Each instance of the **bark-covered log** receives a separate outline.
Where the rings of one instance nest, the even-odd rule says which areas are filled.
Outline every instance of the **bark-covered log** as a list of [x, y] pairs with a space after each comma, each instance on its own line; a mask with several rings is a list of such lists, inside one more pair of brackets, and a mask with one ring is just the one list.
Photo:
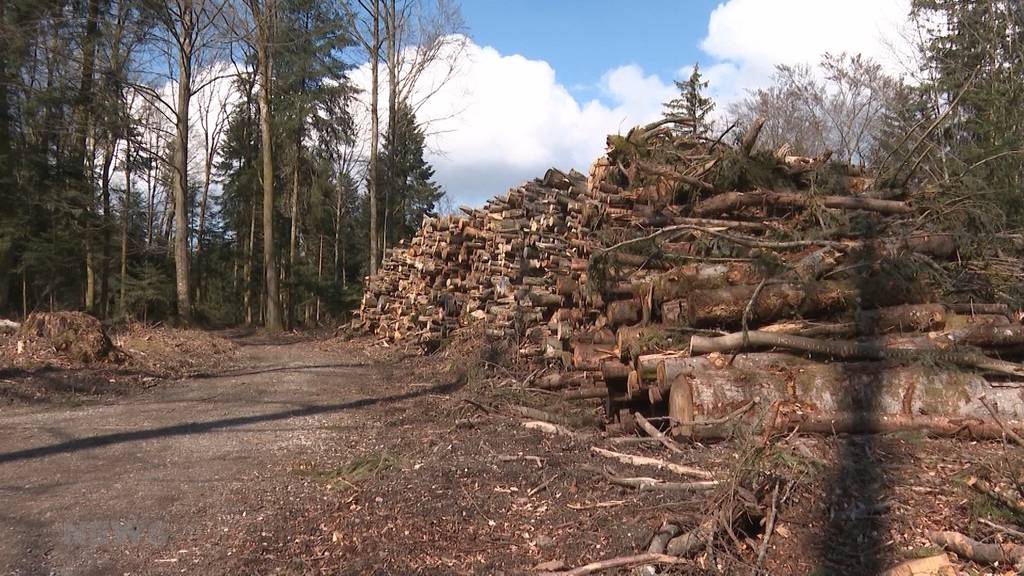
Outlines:
[[816, 203], [827, 208], [871, 211], [889, 215], [910, 213], [912, 209], [906, 202], [847, 196], [825, 196], [815, 197], [808, 194], [796, 192], [780, 192], [760, 190], [751, 192], [729, 192], [716, 195], [705, 200], [695, 208], [694, 213], [702, 218], [720, 215], [746, 207], [757, 206], [778, 206], [803, 208]]
[[622, 326], [630, 326], [636, 324], [641, 321], [643, 305], [639, 299], [612, 301], [605, 310], [609, 325], [613, 327]]
[[[1013, 342], [1022, 337], [1024, 331], [978, 331], [969, 328], [963, 334], [945, 333], [936, 338], [930, 336], [885, 338], [858, 340], [826, 340], [793, 335], [756, 331], [740, 332], [718, 337], [692, 336], [690, 346], [691, 353], [698, 354], [713, 352], [737, 352], [766, 347], [780, 348], [843, 359], [892, 360], [912, 361], [922, 359], [940, 360], [959, 365], [1007, 375], [1024, 377], [1024, 365], [998, 360], [973, 351], [952, 349], [957, 343], [970, 344], [979, 341]], [[981, 328], [1007, 328], [1007, 327], [982, 327]]]
[[998, 407], [1000, 415], [1012, 420], [1024, 417], [1024, 398], [1017, 389], [992, 385], [980, 375], [955, 369], [923, 366], [903, 366], [888, 362], [825, 363], [780, 353], [739, 354], [733, 358], [723, 355], [665, 358], [659, 366], [657, 384], [667, 397], [680, 378], [688, 379], [692, 398], [694, 419], [718, 419], [753, 401], [763, 407], [777, 401], [798, 402], [806, 415], [824, 416], [847, 413], [885, 414], [910, 416], [931, 415], [953, 418], [973, 418], [985, 422], [989, 413], [979, 398], [984, 394], [990, 404]]
[[[697, 290], [690, 293], [686, 302], [686, 318], [689, 325], [694, 327], [739, 326], [750, 303], [756, 293], [757, 297], [750, 308], [749, 325], [756, 326], [786, 317], [813, 315], [827, 312], [847, 309], [855, 305], [860, 291], [855, 283], [847, 281], [825, 281], [809, 285], [795, 284], [765, 284], [759, 292], [755, 286], [738, 286], [706, 290]], [[663, 315], [670, 313], [663, 306]]]

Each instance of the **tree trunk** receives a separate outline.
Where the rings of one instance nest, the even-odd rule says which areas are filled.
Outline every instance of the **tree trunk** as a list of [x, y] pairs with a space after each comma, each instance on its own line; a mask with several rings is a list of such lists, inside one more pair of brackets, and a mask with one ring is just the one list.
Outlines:
[[[666, 378], [660, 386], [663, 395], [682, 403], [689, 397], [692, 407], [676, 406], [676, 414], [688, 409], [696, 422], [722, 419], [754, 401], [761, 409], [743, 413], [747, 418], [758, 419], [773, 402], [799, 404], [802, 415], [808, 422], [827, 421], [832, 418], [845, 422], [842, 427], [853, 428], [858, 424], [850, 419], [850, 415], [859, 415], [866, 422], [859, 425], [866, 428], [871, 421], [883, 422], [882, 415], [919, 418], [923, 414], [937, 417], [986, 419], [989, 413], [979, 399], [983, 395], [1008, 418], [1024, 417], [1024, 404], [1017, 389], [994, 386], [977, 374], [956, 370], [918, 366], [900, 366], [885, 362], [821, 363], [785, 354], [757, 353], [739, 355], [730, 363], [728, 357], [703, 356], [666, 360], [658, 378]], [[723, 421], [713, 426], [696, 426], [694, 432], [697, 436], [718, 437], [729, 424]], [[680, 379], [686, 380], [690, 387], [689, 394], [674, 394], [674, 388], [681, 385]]]
[[296, 277], [296, 256], [299, 212], [298, 208], [299, 194], [299, 162], [300, 146], [297, 142], [293, 167], [290, 215], [290, 228], [289, 241], [287, 294], [286, 301], [286, 325], [290, 328], [294, 325]]
[[343, 229], [342, 214], [343, 216], [342, 207], [345, 192], [344, 187], [339, 186], [336, 193], [335, 216], [334, 246], [333, 261], [333, 280], [336, 285], [341, 280], [342, 289], [346, 287], [346, 279], [340, 268], [341, 233]]
[[211, 143], [209, 134], [205, 135], [206, 141], [206, 155], [204, 167], [204, 176], [203, 185], [199, 207], [199, 216], [195, 250], [196, 276], [196, 300], [200, 302], [202, 298], [203, 280], [203, 268], [200, 262], [203, 251], [203, 247], [205, 236], [205, 228], [209, 188], [211, 181], [212, 163], [214, 159], [214, 151], [215, 143]]
[[190, 272], [189, 223], [188, 212], [188, 161], [189, 107], [191, 96], [191, 83], [193, 51], [194, 47], [191, 42], [192, 32], [195, 24], [190, 0], [185, 0], [182, 7], [180, 25], [179, 63], [177, 91], [176, 126], [176, 140], [173, 158], [172, 188], [174, 203], [174, 253], [176, 280], [177, 314], [180, 322], [187, 325], [192, 323], [192, 314]]
[[111, 207], [110, 190], [111, 166], [113, 162], [116, 145], [116, 140], [112, 140], [104, 151], [101, 177], [102, 219], [102, 247], [101, 280], [100, 285], [101, 303], [99, 311], [102, 318], [107, 318], [109, 314], [109, 306], [111, 299], [109, 290], [111, 233], [112, 226], [111, 219]]
[[126, 138], [124, 164], [125, 188], [122, 205], [121, 253], [120, 258], [120, 286], [118, 304], [118, 312], [122, 317], [127, 315], [126, 291], [127, 279], [128, 241], [129, 237], [132, 183], [132, 170], [131, 141]]
[[321, 307], [320, 286], [322, 285], [323, 269], [323, 250], [324, 238], [322, 232], [319, 236], [318, 253], [317, 280], [317, 294], [315, 304], [315, 324], [319, 326], [321, 314]]
[[[757, 293], [757, 300], [751, 305], [748, 321], [752, 326], [799, 314], [812, 314], [852, 307], [857, 302], [858, 290], [852, 282], [826, 281], [812, 285], [794, 284], [765, 284], [758, 294], [755, 285], [734, 286], [718, 289], [696, 290], [690, 292], [685, 303], [685, 319], [692, 327], [708, 327], [739, 326], [750, 301]], [[669, 302], [663, 307], [662, 313], [666, 323], [678, 323], [683, 320]]]
[[[693, 212], [698, 216], [705, 217], [721, 215], [744, 207], [765, 206], [805, 207], [811, 203], [811, 197], [805, 194], [796, 192], [777, 192], [761, 190], [750, 192], [727, 192], [712, 197], [700, 203]], [[913, 211], [907, 203], [901, 201], [885, 200], [848, 196], [825, 196], [813, 199], [827, 208], [874, 211], [884, 214], [904, 214]]]
[[260, 114], [262, 172], [263, 204], [263, 250], [266, 286], [266, 295], [265, 326], [268, 331], [279, 331], [283, 329], [279, 288], [279, 278], [274, 239], [274, 195], [271, 114], [270, 110], [272, 70], [271, 49], [271, 28], [272, 8], [268, 5], [263, 15], [254, 14], [257, 18], [257, 66], [260, 77], [260, 88], [258, 94]]
[[243, 277], [245, 284], [244, 300], [245, 316], [245, 322], [247, 326], [251, 326], [254, 320], [253, 307], [253, 275], [255, 252], [255, 234], [257, 199], [260, 191], [254, 188], [250, 204], [250, 219], [243, 271]]
[[[81, 168], [81, 191], [85, 199], [86, 214], [91, 212], [93, 194], [91, 178], [91, 162], [87, 152], [89, 131], [91, 127], [93, 91], [96, 44], [98, 34], [99, 0], [89, 0], [87, 7], [86, 25], [82, 49], [82, 71], [75, 113], [75, 121], [74, 164]], [[89, 238], [89, 232], [85, 229], [86, 274], [85, 309], [94, 312], [95, 300], [94, 256], [92, 243]]]
[[379, 257], [378, 198], [378, 186], [379, 180], [378, 167], [379, 121], [378, 103], [379, 99], [379, 57], [378, 52], [380, 41], [380, 0], [373, 0], [372, 19], [373, 27], [371, 45], [372, 50], [369, 55], [371, 70], [371, 111], [370, 158], [368, 190], [369, 202], [369, 252], [369, 273], [372, 277], [377, 273]]

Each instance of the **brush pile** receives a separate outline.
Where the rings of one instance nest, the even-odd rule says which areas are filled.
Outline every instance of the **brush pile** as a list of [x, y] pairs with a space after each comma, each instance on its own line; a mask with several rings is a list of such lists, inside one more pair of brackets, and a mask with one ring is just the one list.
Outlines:
[[984, 418], [998, 414], [1007, 420], [1024, 416], [1024, 397], [1008, 381], [1024, 381], [1024, 326], [1020, 325], [1013, 278], [1021, 272], [1018, 238], [994, 236], [983, 241], [960, 233], [968, 218], [935, 187], [891, 185], [848, 163], [832, 161], [828, 150], [814, 158], [755, 147], [762, 122], [754, 122], [734, 144], [694, 136], [676, 122], [666, 120], [609, 137], [607, 154], [593, 164], [589, 176], [552, 170], [477, 209], [462, 208], [463, 215], [428, 220], [410, 244], [388, 251], [380, 274], [368, 279], [358, 325], [390, 340], [415, 339], [429, 349], [460, 327], [481, 322], [490, 335], [516, 339], [521, 355], [564, 368], [541, 377], [532, 385], [552, 389], [572, 388], [575, 398], [603, 398], [611, 426], [634, 427], [632, 412], [672, 417], [674, 436], [711, 437], [725, 434], [734, 421], [756, 418], [767, 429], [877, 430], [920, 429], [939, 434], [999, 434]]

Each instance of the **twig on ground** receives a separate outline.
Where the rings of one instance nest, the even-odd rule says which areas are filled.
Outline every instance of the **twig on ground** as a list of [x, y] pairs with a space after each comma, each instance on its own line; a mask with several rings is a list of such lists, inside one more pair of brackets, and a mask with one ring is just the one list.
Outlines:
[[764, 562], [771, 537], [774, 531], [778, 508], [779, 484], [777, 481], [772, 492], [771, 508], [766, 523], [764, 537], [759, 548], [756, 563], [752, 572], [753, 576], [759, 573]]
[[668, 462], [664, 460], [653, 458], [616, 452], [596, 447], [591, 447], [592, 452], [604, 457], [614, 459], [623, 463], [635, 466], [651, 466], [661, 469], [667, 470], [680, 475], [700, 478], [710, 480], [714, 478], [711, 473], [705, 470], [693, 467]]
[[617, 476], [604, 469], [598, 470], [609, 483], [642, 491], [667, 491], [694, 492], [711, 490], [719, 486], [722, 482], [715, 480], [706, 480], [690, 482], [671, 482], [649, 477], [625, 477]]
[[532, 461], [537, 464], [538, 468], [542, 468], [544, 464], [544, 460], [538, 456], [526, 455], [498, 455], [498, 460], [502, 462], [508, 462], [524, 460]]
[[679, 445], [654, 426], [640, 413], [636, 412], [634, 415], [636, 421], [646, 433], [657, 440], [671, 451], [677, 454], [683, 454], [684, 452]]
[[1022, 532], [1013, 528], [999, 524], [983, 518], [979, 518], [978, 522], [1006, 534], [1012, 535], [1016, 537], [1024, 539], [1024, 532]]
[[671, 555], [652, 553], [647, 553], [630, 556], [625, 556], [613, 558], [591, 563], [574, 569], [560, 572], [542, 572], [543, 576], [583, 576], [617, 568], [626, 568], [649, 564], [662, 564], [669, 565], [682, 563], [686, 561]]
[[615, 500], [611, 501], [600, 502], [589, 504], [576, 504], [570, 503], [566, 505], [570, 509], [579, 511], [593, 509], [618, 507], [626, 504], [626, 500]]
[[532, 496], [536, 494], [550, 485], [552, 481], [558, 477], [558, 474], [555, 474], [543, 482], [539, 485], [527, 492], [527, 496]]

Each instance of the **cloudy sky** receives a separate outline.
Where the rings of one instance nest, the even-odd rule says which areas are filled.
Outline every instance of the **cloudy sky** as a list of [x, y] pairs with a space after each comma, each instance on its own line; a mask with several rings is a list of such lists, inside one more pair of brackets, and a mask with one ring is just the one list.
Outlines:
[[[648, 0], [632, 2], [609, 0], [464, 0], [462, 7], [470, 39], [456, 75], [420, 110], [420, 118], [430, 123], [429, 158], [454, 204], [476, 205], [516, 184], [539, 175], [550, 166], [584, 171], [603, 149], [606, 135], [660, 117], [661, 104], [676, 94], [671, 80], [687, 77], [694, 62], [699, 63], [720, 106], [743, 96], [746, 90], [767, 84], [776, 63], [816, 63], [824, 53], [860, 53], [883, 62], [893, 73], [900, 73], [907, 53], [902, 37], [910, 0]], [[352, 74], [357, 83], [366, 81], [365, 67]]]

